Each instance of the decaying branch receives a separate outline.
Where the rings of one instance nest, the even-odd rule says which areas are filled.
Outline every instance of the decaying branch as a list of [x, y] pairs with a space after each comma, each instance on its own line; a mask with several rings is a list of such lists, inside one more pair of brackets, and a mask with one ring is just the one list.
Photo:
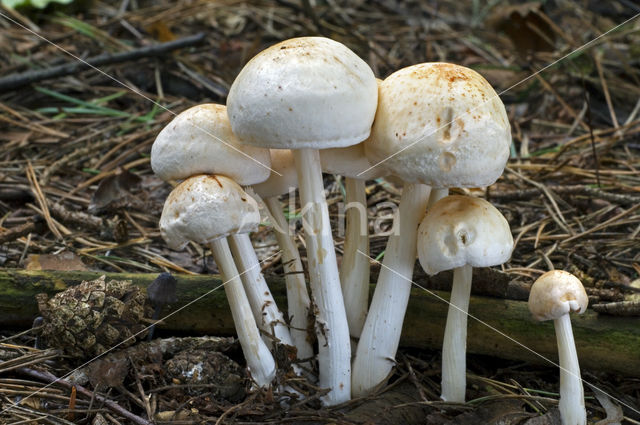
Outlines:
[[41, 216], [35, 216], [25, 223], [21, 225], [13, 227], [3, 231], [0, 231], [0, 245], [13, 241], [17, 239], [30, 233], [40, 233], [44, 231], [46, 227], [45, 222]]
[[[468, 352], [543, 364], [548, 364], [541, 356], [551, 359], [557, 359], [557, 350], [553, 324], [535, 322], [531, 317], [526, 302], [478, 295], [471, 297], [470, 308]], [[581, 365], [588, 369], [616, 372], [640, 377], [640, 317], [618, 317], [600, 314], [590, 309], [584, 315], [577, 315], [572, 320]], [[166, 315], [159, 328], [172, 332], [216, 335], [234, 335], [234, 326], [223, 289], [211, 291], [222, 283], [218, 276], [177, 275], [177, 302], [164, 310]], [[38, 312], [34, 294], [41, 292], [52, 294], [74, 284], [97, 278], [102, 273], [90, 272], [0, 271], [0, 327], [28, 327]], [[438, 290], [413, 288], [405, 320], [401, 342], [404, 347], [426, 348], [440, 350], [447, 313], [449, 293]], [[130, 280], [135, 284], [146, 288], [158, 274], [106, 273], [108, 279]], [[284, 284], [282, 277], [268, 276], [267, 279], [278, 304], [286, 306]], [[415, 281], [426, 289], [431, 285], [421, 278]]]
[[146, 46], [128, 51], [115, 54], [103, 54], [86, 59], [85, 63], [75, 60], [66, 64], [33, 71], [13, 74], [0, 78], [0, 93], [6, 91], [11, 91], [28, 84], [44, 80], [77, 73], [87, 69], [86, 63], [95, 66], [126, 62], [144, 57], [158, 56], [167, 52], [200, 43], [205, 39], [205, 33], [199, 33], [194, 35], [169, 42]]
[[64, 223], [69, 223], [80, 226], [89, 230], [101, 232], [106, 229], [105, 221], [101, 218], [94, 215], [88, 214], [81, 211], [72, 211], [66, 208], [61, 203], [53, 203], [48, 207], [54, 217]]

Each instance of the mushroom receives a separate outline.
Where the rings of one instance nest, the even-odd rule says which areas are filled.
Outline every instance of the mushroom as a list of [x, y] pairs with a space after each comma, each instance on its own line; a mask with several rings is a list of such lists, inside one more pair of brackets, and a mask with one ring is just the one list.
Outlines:
[[446, 401], [457, 402], [465, 402], [466, 376], [466, 351], [467, 317], [472, 279], [472, 268], [495, 266], [509, 260], [513, 247], [513, 239], [507, 220], [495, 207], [485, 200], [468, 196], [452, 195], [439, 200], [427, 212], [418, 229], [418, 252], [420, 263], [427, 274], [433, 275], [445, 270], [453, 270], [453, 282], [443, 343], [442, 358], [442, 389], [441, 398]]
[[570, 273], [559, 270], [553, 270], [543, 274], [532, 285], [528, 302], [529, 309], [535, 320], [542, 321], [553, 320], [557, 339], [560, 371], [560, 394], [559, 407], [563, 425], [583, 425], [587, 423], [582, 381], [569, 313], [573, 312], [584, 313], [588, 305], [588, 297], [582, 284], [579, 279]]
[[351, 392], [351, 357], [349, 335], [321, 171], [318, 149], [349, 146], [361, 142], [369, 136], [377, 104], [377, 84], [372, 71], [366, 63], [341, 43], [323, 37], [302, 37], [283, 41], [259, 53], [245, 65], [231, 86], [227, 101], [229, 118], [234, 132], [245, 144], [278, 149], [293, 149], [300, 191], [312, 296], [316, 307], [316, 332], [319, 343], [319, 386], [331, 389], [324, 399], [325, 404], [336, 404], [349, 400]]
[[288, 314], [290, 321], [290, 332], [293, 343], [297, 350], [297, 359], [309, 359], [315, 356], [307, 334], [310, 301], [305, 280], [303, 267], [297, 247], [289, 231], [289, 227], [281, 205], [278, 196], [294, 190], [298, 187], [296, 170], [294, 165], [292, 152], [287, 149], [271, 149], [270, 153], [271, 157], [271, 166], [277, 173], [272, 173], [267, 180], [252, 187], [255, 193], [267, 207], [277, 241], [282, 252], [282, 263], [285, 274], [285, 281], [287, 294]]
[[[385, 176], [384, 169], [380, 167], [372, 168], [364, 153], [364, 144], [360, 143], [344, 148], [334, 148], [322, 150], [319, 155], [323, 172], [345, 176], [345, 190], [346, 232], [344, 242], [342, 263], [340, 269], [340, 279], [349, 328], [350, 335], [355, 338], [359, 338], [365, 321], [368, 307], [370, 270], [367, 207], [365, 181]], [[367, 168], [371, 169], [365, 173], [360, 173]]]
[[197, 175], [187, 179], [174, 188], [165, 202], [159, 225], [162, 236], [171, 249], [182, 249], [189, 241], [209, 245], [222, 277], [237, 334], [251, 374], [257, 385], [261, 387], [268, 386], [275, 377], [275, 360], [261, 337], [230, 250], [226, 237], [235, 233], [245, 233], [256, 229], [260, 220], [257, 203], [243, 191], [241, 187], [231, 179], [224, 176], [208, 175]]
[[[268, 150], [255, 147], [242, 145], [232, 132], [225, 106], [214, 104], [201, 104], [188, 109], [177, 116], [159, 133], [152, 147], [151, 154], [151, 164], [155, 173], [164, 179], [183, 179], [198, 173], [221, 175], [227, 176], [240, 185], [249, 185], [261, 182], [267, 179], [270, 173], [270, 158]], [[231, 248], [255, 318], [260, 328], [267, 334], [272, 334], [284, 344], [293, 345], [290, 333], [262, 274], [256, 254], [252, 247], [248, 232], [232, 235]]]
[[265, 149], [243, 145], [233, 133], [229, 124], [225, 106], [216, 104], [199, 104], [180, 113], [160, 131], [151, 148], [151, 166], [155, 174], [165, 181], [182, 179], [199, 174], [223, 174], [232, 179], [241, 186], [250, 185], [266, 180], [271, 173], [269, 152]]
[[[368, 393], [385, 379], [393, 367], [411, 287], [411, 279], [416, 257], [416, 240], [413, 236], [425, 212], [431, 188], [442, 189], [453, 187], [476, 187], [492, 184], [501, 174], [508, 158], [511, 141], [509, 122], [502, 102], [486, 80], [476, 72], [461, 66], [445, 63], [425, 63], [404, 68], [390, 75], [380, 84], [378, 109], [370, 137], [365, 143], [365, 152], [373, 167], [384, 167], [389, 173], [402, 178], [405, 182], [394, 226], [395, 232], [389, 237], [381, 270], [355, 356], [352, 381], [354, 396]], [[446, 192], [434, 193], [434, 200]]]

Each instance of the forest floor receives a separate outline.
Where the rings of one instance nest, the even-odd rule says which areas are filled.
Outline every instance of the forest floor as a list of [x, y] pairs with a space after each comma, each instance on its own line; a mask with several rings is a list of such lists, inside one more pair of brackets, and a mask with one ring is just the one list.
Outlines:
[[[341, 41], [361, 56], [380, 79], [405, 66], [421, 62], [448, 61], [475, 69], [491, 83], [507, 108], [513, 135], [511, 157], [502, 177], [489, 188], [452, 190], [487, 198], [504, 214], [511, 226], [516, 246], [510, 261], [501, 267], [511, 282], [527, 285], [551, 268], [568, 270], [583, 280], [592, 304], [612, 314], [640, 317], [640, 302], [627, 302], [640, 288], [640, 9], [630, 0], [525, 3], [501, 1], [288, 1], [76, 1], [67, 6], [55, 5], [43, 10], [0, 11], [0, 265], [3, 269], [70, 270], [78, 267], [93, 271], [151, 273], [212, 273], [217, 270], [206, 250], [193, 244], [180, 253], [167, 249], [156, 224], [171, 186], [153, 175], [149, 162], [150, 147], [159, 131], [181, 110], [205, 102], [225, 103], [229, 87], [244, 64], [259, 51], [280, 40], [303, 35], [322, 35]], [[34, 335], [26, 329], [0, 329], [0, 360], [14, 359], [14, 366], [0, 364], [0, 423], [130, 423], [153, 414], [157, 423], [310, 423], [557, 424], [558, 377], [557, 368], [470, 354], [468, 404], [452, 405], [439, 401], [439, 352], [403, 348], [391, 383], [373, 396], [333, 408], [320, 408], [317, 389], [307, 386], [308, 398], [284, 404], [282, 390], [250, 391], [245, 382], [232, 394], [222, 395], [210, 386], [174, 386], [155, 371], [128, 370], [121, 382], [108, 389], [93, 387], [87, 394], [56, 385], [45, 387], [48, 374], [61, 377], [78, 365], [71, 359], [33, 348]], [[586, 373], [586, 380], [608, 390], [625, 423], [640, 425], [640, 375]], [[401, 189], [382, 179], [367, 184], [370, 226], [390, 224], [384, 202], [398, 202]], [[344, 188], [342, 179], [327, 175], [325, 181], [333, 224], [338, 225]], [[268, 226], [251, 235], [262, 260], [278, 251]], [[602, 402], [587, 386], [587, 409], [592, 423], [608, 424]], [[381, 258], [386, 237], [373, 235], [370, 255]], [[94, 69], [76, 63], [100, 54], [111, 59]], [[265, 273], [283, 274], [277, 256], [265, 266]], [[242, 365], [243, 359], [227, 340], [228, 355]], [[34, 376], [15, 373], [15, 369], [33, 366]], [[178, 43], [178, 48], [155, 49], [161, 43]], [[40, 72], [56, 67], [61, 71], [47, 77]], [[336, 247], [341, 254], [342, 238], [336, 235]], [[110, 408], [105, 400], [117, 401], [119, 408]]]

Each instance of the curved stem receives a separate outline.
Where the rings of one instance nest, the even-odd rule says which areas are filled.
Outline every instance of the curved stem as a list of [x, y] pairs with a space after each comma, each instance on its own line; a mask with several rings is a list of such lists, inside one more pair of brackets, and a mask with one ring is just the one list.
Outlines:
[[390, 236], [387, 244], [383, 263], [369, 310], [357, 349], [353, 366], [352, 389], [354, 396], [361, 396], [370, 392], [387, 377], [395, 363], [395, 358], [411, 288], [411, 279], [415, 265], [417, 240], [416, 235], [419, 223], [425, 213], [431, 187], [420, 184], [406, 184], [403, 190], [398, 212], [394, 220], [394, 233]]
[[369, 248], [368, 225], [366, 205], [365, 180], [345, 177], [346, 193], [346, 234], [344, 244], [344, 253], [340, 271], [340, 278], [345, 305], [350, 335], [356, 338], [360, 336], [366, 317], [368, 306], [370, 267], [369, 260]]
[[554, 320], [558, 348], [560, 372], [560, 393], [559, 408], [561, 415], [563, 425], [586, 425], [586, 412], [584, 402], [584, 394], [577, 354], [569, 314], [565, 314], [559, 318]]
[[274, 232], [282, 253], [282, 262], [285, 275], [285, 281], [287, 294], [288, 312], [291, 327], [290, 332], [294, 345], [297, 349], [297, 359], [308, 359], [314, 356], [313, 348], [310, 343], [310, 339], [307, 334], [308, 324], [308, 317], [310, 306], [310, 301], [305, 280], [303, 268], [297, 247], [288, 231], [289, 227], [281, 205], [277, 197], [267, 198], [265, 203], [274, 223]]
[[335, 405], [350, 399], [351, 389], [351, 354], [349, 334], [344, 303], [341, 290], [334, 246], [331, 230], [328, 209], [324, 193], [324, 188], [318, 151], [314, 149], [293, 150], [298, 177], [307, 252], [311, 291], [316, 310], [316, 333], [318, 341], [319, 386], [332, 390], [322, 400], [328, 405]]
[[466, 387], [466, 357], [467, 323], [468, 310], [472, 281], [472, 266], [467, 265], [454, 269], [453, 281], [444, 336], [442, 352], [442, 367], [441, 398], [446, 401], [464, 403]]
[[251, 375], [258, 386], [262, 387], [270, 385], [275, 376], [276, 369], [274, 359], [266, 345], [261, 338], [259, 331], [253, 316], [249, 302], [245, 293], [226, 238], [220, 238], [210, 243], [213, 256], [225, 284], [224, 286], [238, 337]]
[[[293, 345], [290, 333], [280, 310], [279, 310], [261, 271], [261, 267], [247, 232], [229, 236], [228, 241], [234, 260], [239, 271], [241, 280], [255, 319], [258, 326], [266, 335], [271, 335], [285, 345]], [[267, 345], [272, 345], [272, 338], [267, 338]]]

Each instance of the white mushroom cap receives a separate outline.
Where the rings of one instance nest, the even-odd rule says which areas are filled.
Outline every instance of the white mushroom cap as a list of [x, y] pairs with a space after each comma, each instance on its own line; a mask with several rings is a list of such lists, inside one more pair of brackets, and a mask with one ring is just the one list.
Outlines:
[[265, 199], [287, 193], [291, 190], [298, 188], [298, 179], [293, 156], [292, 150], [284, 149], [270, 149], [271, 163], [271, 167], [275, 172], [270, 175], [268, 179], [263, 182], [253, 186], [253, 190], [261, 197]]
[[368, 137], [377, 106], [377, 84], [373, 72], [367, 64], [353, 52], [341, 43], [323, 37], [300, 37], [281, 42], [261, 52], [248, 62], [232, 84], [227, 101], [229, 116], [233, 130], [244, 143], [271, 148], [286, 149], [343, 147], [361, 142]]
[[212, 174], [228, 176], [241, 185], [251, 185], [265, 180], [270, 174], [269, 152], [265, 149], [243, 145], [232, 132], [225, 106], [216, 104], [201, 104], [188, 109], [179, 114], [158, 134], [151, 151], [151, 165], [154, 173], [164, 180], [183, 179], [196, 174]]
[[171, 249], [182, 249], [190, 240], [202, 244], [208, 244], [215, 240], [232, 234], [249, 232], [256, 229], [260, 221], [257, 202], [245, 193], [243, 189], [234, 181], [224, 176], [208, 175], [197, 175], [187, 179], [172, 190], [165, 202], [159, 225], [162, 236]]
[[371, 137], [364, 146], [370, 162], [385, 167], [408, 182], [426, 184], [436, 188], [485, 186], [493, 183], [502, 174], [510, 152], [511, 138], [509, 121], [503, 104], [489, 83], [477, 72], [461, 66], [445, 63], [423, 63], [402, 69], [392, 74], [381, 83], [379, 94], [379, 102]]
[[476, 267], [486, 267], [504, 263], [509, 259], [513, 248], [513, 239], [507, 220], [493, 205], [482, 199], [468, 196], [452, 195], [441, 199], [428, 210], [418, 229], [418, 252], [420, 263], [424, 269], [429, 275], [433, 275], [441, 271], [469, 265]]
[[568, 313], [573, 312], [583, 313], [586, 309], [588, 305], [588, 297], [584, 288], [580, 280], [575, 276], [565, 271], [559, 270], [553, 270], [543, 274], [534, 283], [531, 288], [528, 303], [529, 309], [535, 319], [539, 321], [551, 320], [555, 320]]
[[378, 178], [387, 175], [386, 170], [381, 167], [373, 167], [372, 169], [364, 151], [364, 143], [358, 143], [358, 144], [343, 148], [336, 148], [324, 149], [320, 151], [320, 155], [321, 165], [323, 172], [333, 174], [364, 180], [369, 180]]

